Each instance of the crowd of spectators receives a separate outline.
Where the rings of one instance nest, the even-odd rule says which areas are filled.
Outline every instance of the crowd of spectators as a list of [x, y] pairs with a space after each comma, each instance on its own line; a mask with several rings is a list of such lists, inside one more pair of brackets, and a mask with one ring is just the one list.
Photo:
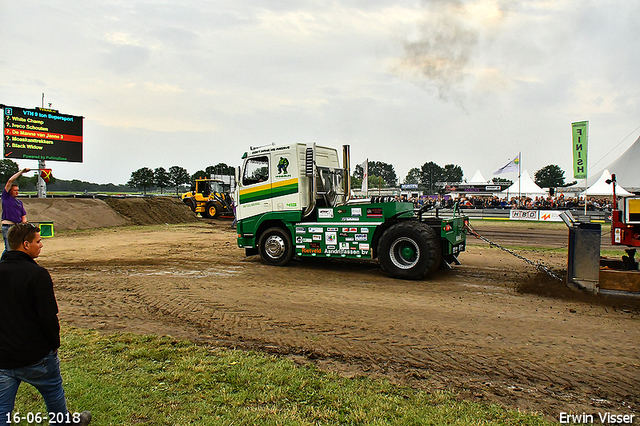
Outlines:
[[[396, 197], [397, 201], [413, 202], [416, 208], [420, 208], [426, 205], [430, 207], [439, 208], [452, 208], [456, 202], [462, 209], [526, 209], [549, 210], [584, 210], [585, 206], [585, 198], [571, 197], [566, 197], [563, 193], [556, 196], [540, 196], [532, 197], [524, 196], [518, 197], [502, 198], [495, 196], [491, 197], [469, 196], [454, 198], [450, 196], [428, 197], [415, 197], [407, 198], [405, 195]], [[613, 204], [610, 198], [602, 198], [590, 197], [586, 200], [588, 211], [611, 211]]]

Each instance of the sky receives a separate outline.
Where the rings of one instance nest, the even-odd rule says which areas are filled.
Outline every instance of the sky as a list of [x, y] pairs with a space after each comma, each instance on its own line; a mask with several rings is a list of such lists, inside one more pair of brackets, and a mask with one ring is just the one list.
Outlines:
[[[420, 0], [416, 1], [368, 0], [170, 0], [83, 0], [1, 0], [0, 9], [0, 104], [29, 108], [48, 106], [62, 113], [83, 116], [83, 163], [46, 162], [58, 179], [125, 184], [135, 169], [180, 166], [192, 173], [218, 163], [237, 166], [249, 146], [310, 141], [340, 149], [345, 144], [351, 145], [351, 162], [380, 161], [392, 164], [401, 184], [410, 169], [430, 162], [459, 165], [469, 181], [478, 169], [486, 179], [521, 152], [522, 169], [531, 174], [552, 163], [563, 168], [567, 182], [572, 180], [571, 122], [589, 121], [589, 174], [599, 172], [621, 155], [640, 135], [640, 2], [625, 0]], [[16, 160], [21, 167], [36, 168], [36, 160]], [[500, 175], [515, 181], [517, 172]]]

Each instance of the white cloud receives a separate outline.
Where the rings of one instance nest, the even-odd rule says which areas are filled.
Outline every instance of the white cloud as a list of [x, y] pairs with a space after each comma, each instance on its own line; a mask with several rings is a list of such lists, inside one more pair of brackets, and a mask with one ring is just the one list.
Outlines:
[[608, 2], [471, 0], [445, 1], [303, 1], [229, 0], [212, 2], [178, 1], [62, 1], [27, 0], [0, 3], [0, 33], [5, 41], [0, 67], [0, 102], [29, 107], [39, 105], [42, 92], [62, 112], [86, 116], [85, 164], [55, 163], [59, 177], [125, 182], [132, 171], [140, 167], [172, 166], [177, 162], [193, 171], [221, 161], [235, 165], [248, 145], [276, 141], [309, 140], [336, 145], [350, 142], [353, 156], [393, 163], [401, 180], [409, 169], [430, 162], [459, 164], [468, 176], [480, 169], [486, 176], [520, 150], [530, 173], [551, 163], [570, 170], [570, 121], [591, 120], [591, 159], [606, 154], [612, 141], [618, 142], [638, 126], [640, 86], [636, 73], [640, 63], [640, 10], [632, 1], [612, 0]]

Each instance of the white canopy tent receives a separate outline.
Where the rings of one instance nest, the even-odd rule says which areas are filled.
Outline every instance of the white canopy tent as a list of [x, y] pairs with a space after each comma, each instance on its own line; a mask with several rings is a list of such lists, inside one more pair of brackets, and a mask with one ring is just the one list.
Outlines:
[[[612, 184], [606, 183], [606, 180], [611, 179], [611, 174], [609, 170], [605, 169], [599, 179], [591, 186], [587, 190], [580, 193], [580, 196], [613, 196], [613, 188]], [[621, 197], [632, 196], [634, 195], [616, 183], [616, 195]]]
[[522, 173], [519, 179], [518, 179], [508, 188], [500, 193], [501, 197], [502, 196], [518, 197], [519, 192], [521, 196], [540, 196], [548, 193], [537, 185], [535, 183], [526, 170], [522, 172]]
[[[606, 167], [607, 170], [616, 175], [616, 181], [623, 187], [630, 191], [636, 192], [640, 192], [640, 167], [637, 166], [640, 164], [640, 136], [620, 157]], [[593, 185], [595, 181], [593, 178], [589, 178], [588, 182]]]
[[481, 170], [477, 170], [473, 177], [472, 177], [470, 181], [467, 182], [467, 184], [474, 185], [478, 185], [483, 184], [481, 185], [486, 185], [488, 182], [482, 175], [480, 171]]

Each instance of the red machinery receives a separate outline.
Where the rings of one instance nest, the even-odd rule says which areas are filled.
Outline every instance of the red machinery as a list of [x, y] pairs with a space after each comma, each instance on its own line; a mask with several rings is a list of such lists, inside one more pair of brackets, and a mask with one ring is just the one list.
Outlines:
[[[612, 174], [611, 179], [605, 182], [613, 185], [613, 208], [611, 222], [611, 239], [612, 245], [625, 245], [631, 247], [640, 247], [640, 198], [625, 198], [622, 202], [622, 209], [618, 209], [615, 190], [616, 188], [616, 179], [615, 174]], [[636, 249], [632, 248], [626, 250], [628, 256], [623, 256], [624, 269], [638, 269], [638, 264], [634, 260]]]
[[559, 215], [569, 228], [567, 283], [571, 288], [582, 289], [596, 293], [625, 296], [640, 297], [640, 272], [638, 263], [635, 259], [636, 247], [640, 247], [640, 198], [625, 198], [619, 210], [615, 190], [615, 174], [606, 182], [613, 185], [613, 206], [611, 228], [611, 240], [613, 245], [625, 245], [629, 247], [625, 250], [627, 255], [619, 259], [609, 259], [600, 255], [601, 230], [600, 224], [592, 223], [578, 223], [569, 212], [564, 212]]
[[640, 247], [640, 198], [636, 197], [625, 198], [621, 203], [621, 207], [617, 205], [617, 199], [615, 191], [616, 185], [615, 173], [607, 183], [613, 184], [613, 198], [614, 202], [611, 220], [611, 245], [624, 245], [628, 247], [625, 251], [627, 255], [620, 260], [612, 260], [604, 258], [600, 259], [599, 292], [640, 297], [640, 277], [639, 264], [635, 259], [636, 247]]

